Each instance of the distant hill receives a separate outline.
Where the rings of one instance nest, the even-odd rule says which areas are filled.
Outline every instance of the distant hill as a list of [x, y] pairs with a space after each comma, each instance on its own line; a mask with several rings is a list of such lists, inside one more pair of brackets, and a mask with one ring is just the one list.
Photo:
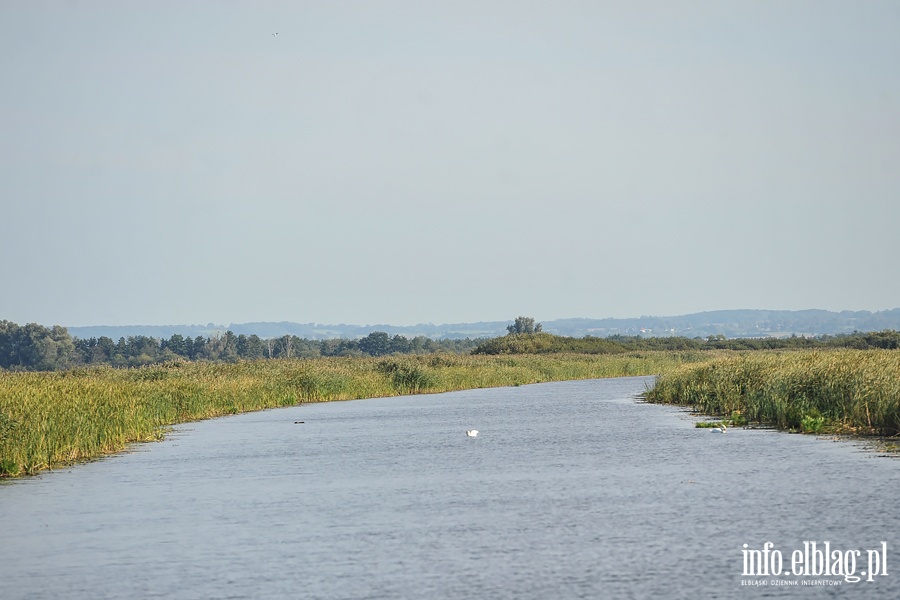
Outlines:
[[773, 337], [851, 333], [855, 331], [866, 332], [900, 328], [900, 308], [877, 312], [861, 311], [847, 311], [835, 312], [814, 309], [795, 311], [773, 310], [748, 310], [723, 310], [668, 317], [643, 316], [639, 318], [621, 319], [561, 319], [544, 324], [544, 331], [577, 337], [587, 335], [602, 337], [619, 334], [632, 335], [700, 337], [723, 334], [727, 337]]
[[[574, 337], [623, 335], [705, 337], [722, 334], [729, 338], [744, 337], [780, 337], [794, 335], [803, 336], [878, 331], [886, 329], [900, 330], [900, 308], [876, 312], [862, 311], [834, 312], [814, 309], [795, 311], [769, 310], [722, 310], [667, 317], [648, 316], [620, 319], [612, 318], [600, 319], [576, 318], [541, 321], [545, 332]], [[410, 326], [333, 324], [278, 322], [261, 322], [225, 325], [107, 326], [67, 327], [72, 336], [84, 339], [104, 336], [114, 339], [139, 335], [167, 339], [173, 335], [210, 337], [230, 330], [236, 334], [257, 335], [266, 339], [290, 335], [308, 339], [362, 338], [375, 330], [411, 338], [418, 336], [440, 339], [488, 338], [505, 335], [507, 326], [514, 321], [505, 321], [447, 324], [422, 324]]]

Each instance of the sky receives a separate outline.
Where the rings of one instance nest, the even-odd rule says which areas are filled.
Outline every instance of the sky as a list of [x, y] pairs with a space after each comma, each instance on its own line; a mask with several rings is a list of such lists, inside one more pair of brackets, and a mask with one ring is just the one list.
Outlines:
[[879, 310], [900, 307], [900, 35], [900, 3], [893, 1], [507, 1], [125, 2], [5, 0], [0, 12], [0, 319], [64, 326], [235, 323], [262, 321], [412, 325], [537, 318], [665, 316], [724, 308]]

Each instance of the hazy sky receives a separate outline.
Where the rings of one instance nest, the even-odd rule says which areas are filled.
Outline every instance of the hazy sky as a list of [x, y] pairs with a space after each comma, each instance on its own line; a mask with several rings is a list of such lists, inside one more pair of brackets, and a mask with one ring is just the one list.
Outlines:
[[881, 310], [900, 306], [900, 1], [558, 1], [76, 2], [2, 1], [0, 5], [0, 292], [0, 319], [49, 325], [238, 323], [252, 321], [415, 324], [507, 319], [668, 315], [729, 308]]

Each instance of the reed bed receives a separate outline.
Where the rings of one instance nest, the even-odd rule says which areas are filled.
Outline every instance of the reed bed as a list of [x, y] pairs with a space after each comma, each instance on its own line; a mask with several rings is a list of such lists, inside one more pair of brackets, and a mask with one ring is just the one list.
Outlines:
[[174, 363], [134, 369], [93, 368], [58, 372], [25, 373], [0, 372], [0, 477], [28, 474], [121, 451], [130, 444], [161, 439], [170, 425], [224, 415], [312, 402], [366, 398], [577, 379], [656, 374], [703, 358], [700, 352], [646, 352], [619, 355], [487, 356], [438, 355], [373, 358], [338, 358], [217, 363]]
[[705, 364], [686, 365], [661, 376], [653, 389], [646, 393], [647, 401], [690, 406], [707, 415], [731, 417], [773, 425], [779, 428], [810, 433], [851, 433], [871, 435], [897, 435], [900, 431], [900, 352], [893, 350], [842, 350], [830, 350], [754, 352], [719, 357]]

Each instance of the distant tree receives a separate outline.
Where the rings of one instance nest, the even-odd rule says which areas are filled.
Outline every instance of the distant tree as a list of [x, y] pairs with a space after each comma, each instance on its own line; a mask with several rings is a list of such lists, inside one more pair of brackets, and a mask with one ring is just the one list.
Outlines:
[[0, 367], [19, 370], [53, 370], [66, 368], [77, 361], [76, 348], [72, 339], [64, 327], [56, 326], [48, 328], [32, 322], [22, 327], [8, 321], [0, 321]]
[[428, 353], [432, 350], [429, 349], [429, 344], [433, 344], [433, 341], [428, 337], [419, 335], [415, 337], [411, 340], [409, 340], [409, 353], [422, 354]]
[[542, 326], [540, 323], [536, 323], [534, 318], [521, 316], [516, 318], [514, 324], [506, 327], [509, 334], [532, 334], [542, 332]]
[[8, 369], [20, 363], [18, 352], [18, 344], [19, 340], [18, 333], [19, 326], [15, 323], [4, 320], [0, 320], [0, 368]]
[[155, 338], [142, 335], [130, 336], [126, 339], [126, 350], [127, 362], [129, 366], [140, 366], [154, 363], [160, 359], [160, 342]]
[[390, 341], [390, 353], [400, 353], [404, 354], [411, 353], [412, 345], [409, 339], [404, 336], [397, 334], [392, 337]]
[[191, 352], [191, 360], [200, 360], [208, 357], [207, 350], [207, 340], [202, 336], [198, 335], [193, 341]]
[[324, 356], [356, 356], [363, 355], [359, 348], [359, 344], [356, 340], [340, 339], [331, 339], [329, 340], [323, 340], [321, 344], [321, 354]]
[[364, 353], [373, 356], [382, 356], [391, 353], [392, 349], [391, 344], [391, 340], [388, 334], [384, 332], [373, 332], [358, 341], [358, 346], [359, 350]]
[[285, 335], [278, 339], [278, 345], [279, 351], [278, 356], [281, 358], [285, 358], [289, 359], [292, 357], [293, 347], [294, 338], [290, 335]]
[[212, 361], [233, 361], [237, 360], [237, 336], [229, 330], [222, 335], [216, 334], [210, 337], [206, 342], [204, 349], [204, 357]]
[[478, 346], [481, 340], [473, 340], [469, 338], [463, 339], [443, 339], [436, 343], [438, 351], [450, 352], [460, 354], [469, 352]]
[[900, 348], [900, 335], [897, 331], [885, 330], [884, 331], [871, 333], [865, 336], [865, 340], [868, 347], [873, 348], [892, 349], [896, 349]]
[[248, 336], [242, 333], [237, 340], [237, 352], [239, 357], [249, 360], [262, 359], [265, 353], [263, 341], [255, 334]]
[[234, 362], [238, 360], [238, 351], [237, 346], [238, 338], [232, 331], [227, 330], [222, 338], [221, 343], [222, 347], [219, 356], [220, 360], [231, 362]]
[[338, 351], [340, 340], [334, 339], [327, 339], [320, 342], [320, 352], [322, 356], [336, 356]]
[[293, 342], [294, 356], [300, 358], [313, 358], [320, 357], [321, 355], [319, 342], [312, 340], [301, 338], [297, 336], [293, 336]]
[[186, 341], [182, 335], [178, 334], [173, 334], [168, 340], [164, 340], [161, 345], [162, 349], [164, 350], [168, 349], [175, 354], [186, 358], [189, 357], [190, 353], [187, 349]]
[[78, 362], [85, 364], [96, 364], [109, 363], [115, 347], [114, 342], [109, 338], [102, 335], [99, 339], [94, 337], [87, 339], [75, 339], [74, 344]]
[[110, 337], [102, 336], [97, 339], [97, 346], [100, 350], [100, 354], [95, 354], [98, 360], [95, 362], [110, 362], [115, 352], [115, 343]]

